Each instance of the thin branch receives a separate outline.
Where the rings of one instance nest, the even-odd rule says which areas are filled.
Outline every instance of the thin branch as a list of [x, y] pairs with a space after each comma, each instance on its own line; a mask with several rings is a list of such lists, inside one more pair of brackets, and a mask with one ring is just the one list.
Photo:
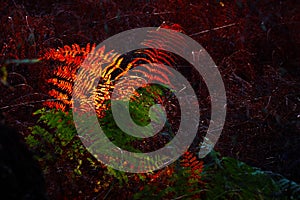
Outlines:
[[12, 105], [4, 106], [5, 107], [0, 107], [0, 110], [10, 109], [15, 107], [24, 106], [32, 104], [41, 103], [48, 101], [59, 101], [63, 99], [44, 99], [42, 100], [30, 102], [26, 102]]
[[214, 31], [225, 28], [235, 26], [236, 24], [237, 23], [232, 23], [230, 24], [218, 27], [211, 29], [201, 31], [190, 35], [188, 36], [194, 36], [206, 33], [213, 31]]
[[118, 15], [109, 19], [105, 20], [106, 21], [102, 24], [104, 24], [111, 21], [118, 19], [128, 17], [130, 17], [135, 16], [133, 17], [144, 15], [162, 15], [171, 14], [175, 14], [175, 12], [167, 11], [163, 12], [158, 12], [146, 14], [144, 13], [135, 13], [120, 15]]
[[194, 195], [198, 193], [204, 192], [205, 191], [209, 191], [205, 189], [201, 189], [203, 190], [199, 190], [192, 192], [193, 193], [183, 195], [172, 199], [173, 200], [177, 200], [182, 199], [186, 197]]

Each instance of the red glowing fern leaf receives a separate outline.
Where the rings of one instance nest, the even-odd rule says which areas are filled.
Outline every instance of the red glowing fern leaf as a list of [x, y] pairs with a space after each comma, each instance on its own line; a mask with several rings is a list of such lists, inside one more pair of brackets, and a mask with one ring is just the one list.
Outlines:
[[71, 63], [78, 66], [79, 65], [81, 64], [83, 60], [88, 54], [89, 53], [95, 49], [95, 45], [92, 46], [88, 43], [86, 47], [84, 48], [79, 48], [81, 47], [77, 44], [74, 44], [71, 46], [66, 45], [57, 49], [50, 49], [43, 55], [42, 59], [45, 60], [54, 60], [62, 62], [64, 62], [67, 64], [71, 64]]
[[[183, 54], [184, 54], [184, 50], [188, 48], [188, 43], [186, 42], [183, 34], [177, 33], [175, 32], [179, 32], [184, 33], [184, 32], [180, 26], [181, 25], [164, 25], [164, 24], [155, 31], [150, 31], [150, 33], [148, 39], [144, 41], [143, 42], [142, 44], [151, 49], [158, 49], [156, 50], [168, 48], [169, 51], [174, 53]], [[165, 61], [170, 59], [170, 55], [169, 55], [164, 51], [158, 51], [155, 53], [159, 54], [155, 57], [158, 59], [162, 59], [162, 61]], [[171, 29], [172, 31], [169, 30]], [[168, 64], [170, 63], [165, 63]]]
[[[57, 61], [59, 65], [54, 67], [53, 71], [51, 71], [52, 77], [46, 78], [46, 82], [51, 90], [48, 93], [51, 97], [56, 99], [56, 101], [45, 102], [45, 105], [52, 108], [57, 108], [61, 109], [65, 111], [73, 106], [71, 100], [75, 79], [81, 83], [81, 87], [76, 89], [76, 94], [80, 94], [78, 96], [74, 96], [76, 101], [77, 98], [83, 98], [93, 93], [95, 88], [91, 88], [92, 83], [93, 82], [89, 80], [94, 80], [100, 77], [109, 77], [109, 74], [104, 74], [102, 70], [102, 63], [111, 63], [113, 66], [114, 60], [119, 56], [111, 51], [105, 54], [105, 47], [103, 47], [96, 49], [95, 45], [88, 44], [85, 48], [81, 48], [76, 44], [70, 46], [65, 46], [57, 50], [51, 49], [47, 51], [41, 59], [53, 61]], [[80, 67], [82, 68], [78, 76], [77, 72]], [[46, 69], [45, 73], [49, 73]]]
[[[87, 44], [83, 49], [77, 44], [69, 45], [56, 49], [50, 49], [42, 56], [42, 60], [54, 62], [54, 68], [52, 72], [53, 76], [45, 79], [51, 90], [56, 90], [56, 92], [52, 92], [48, 94], [54, 98], [64, 98], [57, 107], [66, 109], [71, 108], [72, 104], [71, 100], [72, 92], [75, 92], [74, 100], [79, 99], [86, 98], [87, 102], [91, 102], [98, 111], [105, 107], [104, 102], [110, 98], [115, 83], [120, 79], [130, 70], [138, 66], [143, 66], [143, 69], [133, 71], [138, 75], [147, 78], [149, 82], [156, 80], [171, 86], [170, 78], [172, 74], [169, 69], [162, 65], [174, 66], [175, 58], [173, 54], [163, 51], [159, 48], [164, 46], [164, 40], [171, 35], [166, 33], [167, 28], [182, 32], [182, 28], [177, 24], [169, 26], [165, 24], [160, 27], [164, 29], [153, 32], [143, 44], [148, 48], [130, 52], [130, 59], [124, 55], [120, 55], [111, 51], [105, 53], [105, 47], [96, 48], [96, 45]], [[178, 36], [174, 35], [177, 50], [179, 46], [184, 47], [184, 43], [181, 37], [178, 41]], [[75, 79], [80, 87], [74, 88]], [[67, 104], [61, 107], [62, 102]], [[52, 107], [56, 102], [51, 102]], [[98, 87], [93, 88], [94, 84]], [[55, 66], [57, 62], [59, 66]], [[79, 67], [80, 71], [78, 72]]]
[[178, 24], [174, 23], [168, 23], [164, 21], [160, 26], [160, 28], [163, 28], [173, 30], [178, 32], [185, 33], [185, 31], [184, 31], [182, 26]]
[[203, 161], [200, 161], [195, 154], [189, 151], [186, 151], [182, 157], [181, 164], [183, 167], [191, 169], [189, 170], [191, 174], [191, 179], [198, 181], [199, 183], [203, 183], [201, 181], [201, 174], [203, 170], [204, 164], [203, 166]]

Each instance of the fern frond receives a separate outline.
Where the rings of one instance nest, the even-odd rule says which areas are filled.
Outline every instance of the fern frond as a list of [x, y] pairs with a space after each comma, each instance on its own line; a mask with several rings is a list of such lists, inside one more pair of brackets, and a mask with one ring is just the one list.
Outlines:
[[203, 182], [201, 180], [201, 174], [203, 170], [204, 164], [203, 166], [203, 161], [199, 160], [197, 156], [193, 153], [189, 151], [186, 151], [182, 157], [181, 162], [181, 166], [186, 167], [184, 168], [189, 168], [190, 170], [191, 175], [191, 179], [193, 179], [199, 182], [199, 183]]
[[[73, 62], [75, 57], [79, 57], [83, 60], [91, 51], [95, 49], [95, 44], [92, 45], [92, 48], [89, 42], [85, 48], [79, 48], [81, 47], [77, 44], [73, 44], [72, 46], [66, 45], [64, 47], [60, 47], [57, 49], [50, 49], [44, 53], [44, 54], [41, 59], [44, 60], [53, 60], [63, 62], [67, 62], [65, 63], [69, 64]], [[77, 63], [80, 61], [79, 60], [75, 62]]]

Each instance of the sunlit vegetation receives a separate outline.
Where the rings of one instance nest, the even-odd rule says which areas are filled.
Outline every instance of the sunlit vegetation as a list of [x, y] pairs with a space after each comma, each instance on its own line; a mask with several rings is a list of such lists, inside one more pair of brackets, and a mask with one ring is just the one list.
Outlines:
[[[16, 148], [5, 153], [1, 152], [0, 168], [8, 198], [16, 199], [33, 197], [55, 199], [298, 199], [300, 195], [299, 100], [299, 25], [300, 13], [297, 1], [291, 0], [283, 1], [267, 0], [248, 1], [244, 0], [228, 1], [213, 0], [209, 1], [155, 0], [126, 1], [112, 0], [38, 1], [4, 0], [0, 7], [0, 98], [1, 151], [7, 147]], [[86, 149], [76, 131], [72, 112], [78, 98], [87, 98], [95, 107], [98, 120], [106, 135], [113, 143], [127, 150], [135, 152], [147, 152], [163, 147], [176, 135], [180, 121], [180, 110], [178, 101], [171, 90], [165, 86], [145, 85], [134, 92], [130, 99], [129, 105], [132, 118], [137, 125], [146, 126], [149, 122], [149, 108], [156, 103], [162, 104], [167, 112], [166, 123], [162, 130], [152, 138], [140, 139], [128, 135], [118, 127], [114, 120], [111, 109], [111, 96], [115, 82], [119, 80], [124, 82], [124, 91], [130, 88], [130, 82], [122, 78], [129, 70], [141, 64], [150, 64], [154, 62], [171, 66], [185, 76], [192, 86], [197, 96], [201, 112], [199, 124], [199, 132], [193, 143], [178, 160], [164, 168], [146, 173], [128, 173], [116, 170], [102, 163]], [[163, 42], [159, 36], [157, 40], [150, 38], [146, 41], [149, 49], [138, 49], [125, 55], [120, 55], [113, 51], [108, 52], [105, 47], [95, 49], [96, 45], [109, 37], [126, 30], [142, 27], [158, 27], [170, 29], [186, 34], [199, 43], [206, 49], [216, 63], [224, 81], [227, 97], [227, 118], [221, 137], [211, 153], [203, 159], [198, 157], [199, 147], [210, 121], [211, 108], [209, 94], [201, 75], [182, 58], [171, 53], [151, 48], [151, 42]], [[77, 73], [83, 61], [88, 55], [92, 55], [94, 60], [98, 60], [98, 70], [84, 69], [89, 79], [97, 79], [97, 88], [92, 88], [90, 84], [83, 84], [81, 90], [90, 92], [92, 98], [84, 96], [72, 96], [75, 80], [83, 77], [78, 77]], [[170, 73], [160, 68], [152, 71], [154, 80], [165, 78], [165, 73]], [[25, 168], [15, 167], [16, 155], [23, 155]], [[46, 191], [32, 184], [32, 188], [23, 187], [28, 179], [28, 186], [35, 180], [35, 184], [43, 186], [41, 182], [45, 182]], [[5, 128], [3, 124], [13, 127], [27, 146], [22, 146], [14, 131]], [[186, 43], [178, 38], [177, 47], [184, 49]], [[102, 58], [110, 65], [102, 69]], [[85, 113], [87, 108], [79, 106], [79, 112]], [[91, 116], [83, 114], [84, 120], [89, 120]], [[35, 162], [27, 152], [26, 147], [30, 150]], [[7, 145], [5, 141], [12, 144], [15, 137], [16, 145]], [[124, 103], [121, 95], [118, 100], [120, 104]], [[187, 96], [184, 102], [192, 103]], [[43, 172], [44, 180], [38, 175]], [[159, 115], [153, 118], [159, 122]], [[9, 160], [11, 151], [13, 162]], [[40, 169], [35, 168], [37, 162]], [[88, 130], [93, 127], [84, 127]]]

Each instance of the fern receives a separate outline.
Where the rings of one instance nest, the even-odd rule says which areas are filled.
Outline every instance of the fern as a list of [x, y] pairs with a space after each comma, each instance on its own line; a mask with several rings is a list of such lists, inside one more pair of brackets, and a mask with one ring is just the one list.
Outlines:
[[189, 184], [194, 183], [203, 183], [202, 180], [201, 174], [203, 170], [204, 164], [203, 166], [203, 161], [200, 161], [195, 154], [188, 151], [183, 154], [181, 161], [181, 166], [185, 167], [189, 172], [190, 173], [190, 177], [188, 182]]
[[49, 110], [44, 108], [35, 112], [34, 115], [40, 115], [38, 122], [39, 125], [36, 125], [30, 128], [32, 134], [27, 136], [25, 139], [30, 148], [34, 150], [37, 155], [37, 159], [44, 165], [48, 165], [45, 163], [54, 163], [61, 159], [66, 159], [70, 161], [75, 161], [78, 163], [77, 167], [73, 169], [76, 174], [80, 175], [81, 173], [79, 169], [82, 163], [82, 157], [87, 153], [84, 147], [79, 139], [76, 135], [76, 130], [72, 119], [72, 115], [55, 109]]
[[300, 195], [300, 185], [293, 181], [289, 180], [281, 175], [270, 171], [266, 171], [263, 173], [265, 173], [272, 177], [272, 178], [280, 188], [280, 192], [278, 194], [279, 197], [287, 199], [297, 199]]
[[[88, 54], [89, 53], [95, 50], [95, 44], [92, 45], [92, 46], [88, 43], [85, 48], [81, 48], [78, 44], [74, 44], [71, 46], [66, 45], [57, 49], [48, 49], [40, 59], [43, 60], [56, 60], [61, 62], [65, 62], [68, 64], [72, 64], [79, 65], [83, 62], [82, 61]], [[80, 59], [75, 59], [76, 57]]]
[[298, 184], [289, 180], [278, 174], [266, 171], [263, 171], [257, 168], [252, 167], [242, 162], [232, 158], [227, 157], [219, 158], [219, 154], [215, 152], [209, 155], [211, 156], [211, 162], [206, 165], [204, 176], [204, 179], [207, 183], [207, 189], [206, 198], [209, 199], [298, 199], [300, 188]]
[[[130, 82], [122, 77], [132, 68], [137, 75], [147, 76], [150, 80], [159, 80], [171, 86], [169, 78], [172, 74], [167, 68], [159, 66], [153, 68], [153, 63], [158, 64], [165, 64], [173, 67], [176, 63], [175, 55], [157, 49], [162, 42], [161, 37], [165, 37], [164, 32], [158, 31], [154, 37], [145, 41], [146, 47], [148, 44], [149, 49], [136, 50], [125, 55], [119, 55], [111, 51], [105, 53], [105, 46], [97, 49], [89, 44], [83, 48], [76, 44], [55, 49], [50, 49], [42, 56], [41, 60], [47, 61], [51, 61], [54, 66], [51, 77], [45, 79], [50, 88], [48, 94], [56, 100], [48, 101], [44, 105], [50, 108], [62, 109], [66, 113], [78, 99], [84, 99], [95, 106], [99, 119], [100, 124], [109, 139], [119, 147], [131, 151], [136, 152], [151, 151], [148, 147], [155, 148], [160, 147], [165, 141], [162, 133], [152, 141], [141, 140], [126, 134], [120, 130], [114, 121], [110, 108], [110, 97], [116, 81], [121, 80], [124, 86], [123, 91], [127, 91], [131, 86]], [[76, 148], [71, 147], [73, 142], [79, 140], [74, 129], [61, 133], [65, 122], [60, 123], [56, 123], [62, 113], [53, 112], [49, 115], [43, 111], [40, 119], [52, 130], [41, 129], [37, 137], [28, 137], [28, 141], [32, 146], [36, 146], [39, 139], [43, 139], [53, 149], [54, 154], [62, 156], [68, 146], [70, 150], [76, 152]], [[147, 125], [150, 121], [148, 116], [149, 108], [157, 102], [162, 103], [160, 97], [165, 89], [151, 86], [140, 89], [131, 99], [130, 108], [134, 122], [142, 126]], [[183, 168], [193, 176], [184, 180], [191, 185], [200, 183], [201, 176], [196, 175], [201, 173], [202, 163], [196, 163], [200, 166], [194, 165], [194, 160]], [[119, 180], [120, 184], [126, 181], [127, 174], [119, 173], [114, 170], [109, 168], [106, 172]], [[78, 164], [74, 171], [80, 175], [80, 166], [82, 166], [82, 156], [85, 154], [79, 154], [77, 158], [75, 152], [73, 157], [78, 160]], [[144, 178], [156, 181], [163, 170], [150, 174], [146, 174]], [[177, 49], [186, 46], [182, 37], [173, 47]], [[146, 70], [141, 70], [133, 69], [142, 64], [151, 64], [146, 66]], [[84, 80], [89, 80], [98, 81], [96, 88], [91, 88], [94, 82], [90, 82], [85, 84]], [[181, 27], [176, 25], [168, 28], [181, 32]], [[84, 81], [79, 83], [80, 87], [74, 87], [74, 80], [79, 81]], [[160, 120], [160, 116], [156, 115], [154, 121]], [[43, 127], [34, 127], [33, 134], [34, 136], [34, 131]], [[80, 127], [88, 130], [92, 127]], [[77, 74], [80, 65], [81, 69], [79, 74]], [[82, 65], [84, 59], [87, 65]], [[74, 97], [74, 90], [78, 95]], [[84, 110], [89, 108], [79, 108]], [[142, 148], [137, 148], [137, 146], [142, 146]], [[174, 135], [172, 132], [168, 135]], [[197, 170], [193, 170], [196, 166]], [[195, 155], [191, 157], [194, 159]]]
[[[192, 171], [188, 168], [178, 165], [178, 163], [174, 163], [163, 170], [168, 170], [172, 172], [168, 176], [161, 174], [160, 181], [151, 182], [145, 186], [142, 190], [134, 194], [133, 199], [191, 199], [199, 199], [205, 191], [203, 183], [204, 182], [190, 181], [191, 176], [194, 176]], [[201, 176], [201, 171], [196, 175]], [[166, 177], [164, 178], [161, 177]]]
[[[49, 87], [49, 96], [53, 97], [57, 101], [49, 101], [45, 102], [45, 106], [52, 108], [59, 108], [65, 111], [72, 108], [73, 101], [71, 99], [74, 88], [77, 93], [73, 93], [73, 97], [74, 101], [88, 97], [88, 99], [96, 108], [98, 116], [102, 116], [102, 111], [106, 109], [103, 103], [110, 98], [111, 93], [114, 88], [114, 84], [132, 69], [138, 75], [146, 76], [150, 82], [154, 80], [162, 81], [168, 85], [172, 85], [169, 78], [172, 74], [168, 69], [159, 64], [164, 64], [173, 67], [176, 63], [175, 55], [157, 49], [162, 45], [162, 41], [161, 37], [165, 37], [165, 31], [155, 31], [154, 38], [151, 37], [143, 42], [148, 48], [133, 51], [121, 56], [113, 51], [105, 52], [105, 46], [98, 48], [94, 45], [87, 44], [86, 47], [81, 48], [77, 43], [70, 46], [66, 45], [57, 49], [49, 49], [41, 56], [40, 60], [45, 61], [50, 61], [50, 63], [44, 71], [42, 77], [46, 79], [46, 83]], [[174, 48], [181, 49], [186, 45], [181, 37]], [[164, 28], [174, 29], [182, 33], [179, 25], [171, 26], [165, 26]], [[146, 70], [141, 70], [133, 69], [142, 64], [149, 64], [144, 66]], [[72, 88], [76, 79], [80, 87]], [[99, 85], [95, 88], [92, 88], [94, 81], [98, 81], [95, 85]], [[93, 80], [88, 83], [84, 80]], [[158, 65], [153, 66], [153, 62]], [[80, 67], [80, 73], [77, 73]], [[123, 83], [127, 81], [123, 79]], [[79, 94], [75, 97], [74, 94]]]

